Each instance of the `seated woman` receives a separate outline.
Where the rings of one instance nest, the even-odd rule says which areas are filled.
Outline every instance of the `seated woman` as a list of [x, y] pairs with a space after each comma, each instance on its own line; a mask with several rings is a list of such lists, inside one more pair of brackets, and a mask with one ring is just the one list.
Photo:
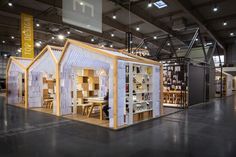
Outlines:
[[[103, 112], [104, 112], [106, 116], [106, 120], [109, 120], [109, 107], [108, 103], [107, 104], [103, 106]], [[107, 103], [109, 100], [109, 92], [107, 92], [106, 97], [105, 95], [104, 100], [107, 100]]]

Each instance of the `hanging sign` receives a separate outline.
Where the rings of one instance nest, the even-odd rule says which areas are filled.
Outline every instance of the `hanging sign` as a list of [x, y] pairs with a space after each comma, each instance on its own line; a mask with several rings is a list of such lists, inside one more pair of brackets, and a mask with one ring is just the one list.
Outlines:
[[22, 53], [22, 57], [29, 58], [34, 58], [34, 40], [33, 23], [33, 18], [32, 16], [27, 14], [21, 13], [21, 39]]
[[102, 32], [102, 0], [63, 0], [62, 3], [62, 18], [63, 22], [80, 27], [94, 31], [98, 32]]

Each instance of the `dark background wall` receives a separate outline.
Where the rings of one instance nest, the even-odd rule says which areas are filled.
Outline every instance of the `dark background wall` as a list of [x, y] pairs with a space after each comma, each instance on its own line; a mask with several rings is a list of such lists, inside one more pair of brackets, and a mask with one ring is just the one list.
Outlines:
[[227, 44], [226, 53], [225, 60], [226, 64], [234, 64], [232, 65], [236, 66], [236, 42], [233, 43], [228, 45]]

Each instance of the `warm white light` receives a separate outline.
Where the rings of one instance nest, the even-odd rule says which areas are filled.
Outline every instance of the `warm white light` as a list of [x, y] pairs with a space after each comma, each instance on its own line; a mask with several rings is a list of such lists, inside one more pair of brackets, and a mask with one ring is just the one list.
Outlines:
[[10, 2], [9, 1], [8, 6], [12, 7], [10, 6], [12, 6], [14, 5]]
[[114, 33], [111, 33], [111, 37], [114, 37]]
[[227, 22], [223, 22], [223, 26], [226, 26], [227, 24]]
[[2, 43], [4, 44], [5, 42], [3, 39]]
[[17, 51], [20, 53], [21, 52], [21, 48], [20, 47]]
[[4, 57], [7, 57], [7, 54], [4, 54]]
[[82, 2], [80, 2], [80, 5], [84, 5], [84, 3]]
[[11, 35], [11, 39], [14, 39], [16, 37], [12, 36]]
[[59, 34], [58, 37], [59, 40], [64, 40], [65, 37], [63, 36], [65, 35]]
[[194, 39], [197, 41], [198, 41], [198, 38]]
[[168, 46], [170, 46], [170, 43], [167, 43]]
[[140, 27], [138, 25], [136, 28], [136, 31], [139, 31], [140, 29]]
[[40, 24], [38, 23], [35, 25], [38, 27], [40, 27]]
[[131, 40], [130, 43], [131, 44], [134, 42]]
[[150, 1], [148, 4], [148, 8], [152, 7], [152, 3]]
[[42, 44], [42, 41], [39, 41], [40, 44]]
[[91, 40], [91, 42], [94, 42], [95, 41], [93, 37]]
[[179, 51], [181, 48], [178, 48]]
[[70, 34], [70, 31], [68, 31], [67, 34]]
[[53, 36], [50, 38], [53, 40], [56, 38]]
[[114, 19], [118, 18], [117, 17], [115, 14], [111, 17]]
[[111, 43], [110, 47], [113, 48], [113, 45]]
[[155, 2], [154, 5], [158, 8], [160, 9], [163, 8], [167, 7], [167, 5], [163, 0], [159, 0]]
[[41, 47], [41, 44], [38, 42], [36, 42], [35, 45], [37, 47]]
[[146, 49], [147, 49], [147, 46], [143, 47]]
[[153, 39], [157, 39], [157, 36], [154, 36]]
[[234, 36], [234, 33], [232, 32], [231, 31], [230, 36]]

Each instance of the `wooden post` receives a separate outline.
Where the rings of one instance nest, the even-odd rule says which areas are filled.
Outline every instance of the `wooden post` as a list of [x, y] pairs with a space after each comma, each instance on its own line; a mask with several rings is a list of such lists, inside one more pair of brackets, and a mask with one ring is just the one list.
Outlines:
[[61, 115], [61, 111], [60, 98], [60, 64], [57, 64], [56, 67], [56, 115], [59, 116]]
[[114, 76], [113, 81], [113, 115], [114, 125], [114, 129], [117, 129], [118, 127], [118, 60], [116, 59], [114, 59], [113, 64], [113, 78]]

